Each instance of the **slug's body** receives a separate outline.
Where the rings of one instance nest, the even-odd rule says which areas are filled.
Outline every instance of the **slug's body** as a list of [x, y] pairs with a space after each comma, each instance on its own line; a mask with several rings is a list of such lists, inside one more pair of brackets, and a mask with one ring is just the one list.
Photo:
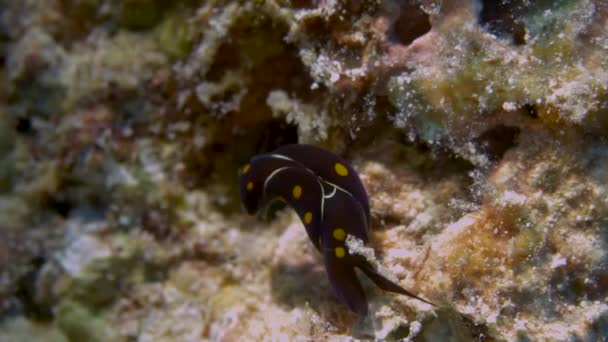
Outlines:
[[418, 297], [376, 272], [371, 264], [362, 255], [350, 254], [345, 243], [347, 235], [352, 235], [365, 243], [369, 241], [370, 221], [369, 203], [365, 189], [354, 169], [344, 160], [333, 153], [311, 145], [284, 145], [271, 153], [254, 156], [249, 163], [241, 169], [239, 180], [241, 201], [249, 214], [255, 214], [263, 204], [278, 198], [282, 199], [296, 211], [305, 226], [308, 235], [314, 245], [323, 255], [326, 269], [330, 282], [338, 297], [353, 311], [362, 315], [367, 314], [367, 300], [355, 272], [355, 266], [361, 270], [382, 289], [407, 295], [431, 304], [427, 301]]

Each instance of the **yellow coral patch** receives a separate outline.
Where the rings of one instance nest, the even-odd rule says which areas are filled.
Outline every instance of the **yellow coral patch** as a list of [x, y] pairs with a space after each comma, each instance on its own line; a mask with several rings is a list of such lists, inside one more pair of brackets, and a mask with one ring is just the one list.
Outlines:
[[246, 189], [250, 191], [252, 190], [254, 186], [253, 181], [252, 183], [251, 181], [247, 183], [246, 188]]

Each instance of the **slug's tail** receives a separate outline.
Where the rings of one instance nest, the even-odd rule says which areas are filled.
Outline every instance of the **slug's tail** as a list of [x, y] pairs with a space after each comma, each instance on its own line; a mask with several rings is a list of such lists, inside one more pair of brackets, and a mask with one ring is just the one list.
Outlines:
[[336, 294], [340, 300], [350, 308], [350, 310], [362, 316], [366, 316], [368, 311], [368, 303], [363, 289], [356, 274], [353, 266], [348, 264], [344, 264], [341, 260], [333, 255], [333, 250], [325, 250], [325, 265], [330, 282]]
[[439, 307], [433, 303], [418, 296], [403, 288], [397, 284], [378, 273], [374, 268], [368, 261], [361, 257], [356, 266], [362, 270], [366, 275], [369, 278], [379, 287], [384, 290], [405, 295], [414, 298], [431, 305], [435, 307]]

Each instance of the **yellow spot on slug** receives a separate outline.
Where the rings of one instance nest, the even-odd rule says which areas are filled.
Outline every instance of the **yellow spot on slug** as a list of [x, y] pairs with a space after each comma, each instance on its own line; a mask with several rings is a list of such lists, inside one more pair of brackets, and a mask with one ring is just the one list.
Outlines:
[[333, 231], [333, 236], [336, 240], [340, 241], [344, 241], [346, 238], [346, 232], [342, 229], [338, 228]]
[[334, 166], [334, 169], [336, 173], [340, 176], [347, 176], [348, 174], [348, 170], [342, 163], [336, 162]]
[[242, 174], [246, 174], [250, 169], [251, 165], [249, 163], [245, 165], [244, 165], [241, 172]]
[[298, 185], [296, 185], [292, 190], [292, 195], [295, 199], [299, 199], [301, 197], [302, 193], [302, 187]]
[[312, 212], [306, 212], [304, 215], [304, 221], [306, 224], [310, 224], [312, 220], [313, 216]]
[[251, 181], [247, 183], [246, 188], [249, 192], [250, 191], [252, 190], [254, 186], [253, 181], [252, 183]]
[[345, 249], [342, 247], [336, 247], [335, 250], [335, 256], [338, 258], [343, 258], [345, 255]]

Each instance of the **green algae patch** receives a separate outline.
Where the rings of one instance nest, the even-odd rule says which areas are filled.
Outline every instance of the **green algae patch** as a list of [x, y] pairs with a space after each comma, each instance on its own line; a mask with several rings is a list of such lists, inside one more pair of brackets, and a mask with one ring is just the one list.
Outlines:
[[163, 1], [155, 0], [124, 0], [120, 6], [118, 18], [121, 26], [133, 30], [140, 30], [150, 28], [156, 25], [161, 20], [163, 13]]
[[163, 51], [172, 59], [181, 59], [185, 57], [190, 53], [193, 44], [192, 37], [192, 31], [187, 16], [182, 14], [179, 11], [167, 16], [158, 26], [156, 33], [157, 41], [160, 48]]
[[[119, 293], [121, 288], [126, 282], [135, 280], [142, 277], [140, 263], [140, 249], [137, 242], [127, 236], [116, 235], [111, 237], [109, 243], [97, 238], [84, 236], [72, 243], [60, 260], [61, 264], [69, 273], [59, 278], [55, 286], [56, 296], [60, 298], [69, 298], [81, 304], [91, 307], [100, 307], [111, 303]], [[90, 255], [81, 255], [87, 251], [89, 251]]]
[[4, 320], [0, 325], [0, 340], [4, 342], [21, 342], [25, 341], [30, 342], [67, 342], [69, 341], [59, 328], [51, 324], [43, 324], [33, 322], [24, 318], [14, 318]]
[[436, 110], [432, 105], [429, 99], [424, 91], [420, 80], [416, 79], [414, 75], [410, 73], [405, 73], [398, 76], [392, 77], [388, 83], [389, 97], [390, 102], [395, 106], [398, 111], [394, 119], [397, 127], [405, 128], [409, 123], [413, 126], [420, 137], [425, 141], [432, 143], [438, 141], [444, 136], [445, 132], [443, 125], [441, 112]]
[[0, 158], [4, 159], [8, 153], [12, 151], [15, 141], [16, 135], [6, 112], [5, 109], [0, 106]]
[[97, 313], [92, 312], [85, 306], [76, 302], [65, 300], [57, 307], [56, 320], [58, 326], [64, 334], [68, 337], [70, 341], [87, 341], [100, 342], [114, 340], [116, 337], [112, 330], [110, 323]]
[[516, 236], [513, 242], [512, 249], [512, 257], [517, 261], [523, 261], [528, 259], [534, 256], [544, 242], [544, 234], [540, 232], [535, 228], [529, 228], [525, 229], [522, 229]]

